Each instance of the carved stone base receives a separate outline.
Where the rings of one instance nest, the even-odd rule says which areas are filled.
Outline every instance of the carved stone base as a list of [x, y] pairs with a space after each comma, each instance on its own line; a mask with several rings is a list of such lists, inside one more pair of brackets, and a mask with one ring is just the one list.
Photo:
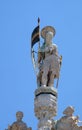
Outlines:
[[52, 118], [55, 116], [56, 116], [57, 112], [57, 90], [55, 88], [51, 87], [41, 87], [37, 89], [36, 88], [35, 94], [34, 107], [35, 115], [39, 120], [38, 128], [41, 130], [46, 129], [51, 129]]
[[52, 126], [52, 121], [50, 120], [41, 119], [38, 124], [38, 129], [41, 130], [51, 130]]

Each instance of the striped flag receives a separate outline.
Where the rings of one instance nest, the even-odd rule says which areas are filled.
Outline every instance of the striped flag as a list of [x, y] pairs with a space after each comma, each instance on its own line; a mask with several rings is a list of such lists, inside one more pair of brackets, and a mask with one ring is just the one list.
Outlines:
[[33, 47], [36, 42], [40, 41], [40, 39], [39, 28], [39, 24], [33, 31], [31, 37], [31, 47]]

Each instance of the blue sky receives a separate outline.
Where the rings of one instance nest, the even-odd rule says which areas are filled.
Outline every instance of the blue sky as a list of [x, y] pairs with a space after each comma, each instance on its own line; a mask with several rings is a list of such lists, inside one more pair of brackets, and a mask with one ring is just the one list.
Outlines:
[[36, 77], [34, 73], [31, 59], [30, 44], [31, 38], [31, 34], [33, 30], [37, 25], [37, 20], [38, 16], [40, 17], [41, 21], [40, 25], [42, 30], [43, 26], [49, 25], [54, 26], [56, 30], [56, 36], [54, 37], [53, 42], [57, 44], [59, 52], [63, 57], [63, 61], [61, 70], [61, 74], [59, 82], [58, 93], [58, 114], [56, 118], [57, 119], [59, 119], [62, 115], [62, 111], [69, 105], [71, 105], [75, 107], [75, 115], [80, 115], [80, 120], [82, 120], [82, 100], [81, 102], [82, 96], [82, 0], [46, 0], [38, 0], [32, 1], [34, 0], [0, 0], [0, 130], [5, 130], [3, 129], [7, 128], [8, 124], [12, 124], [16, 119], [15, 118], [15, 113], [19, 110], [23, 111], [25, 116], [23, 120], [27, 123], [27, 125], [32, 127], [34, 129], [32, 130], [37, 129], [37, 120], [35, 116], [34, 115], [34, 92], [37, 87], [36, 82]]

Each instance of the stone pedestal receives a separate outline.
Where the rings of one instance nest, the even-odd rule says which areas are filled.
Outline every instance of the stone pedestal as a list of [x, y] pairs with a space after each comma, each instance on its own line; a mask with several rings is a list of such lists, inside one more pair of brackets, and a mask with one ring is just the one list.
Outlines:
[[57, 90], [53, 87], [41, 87], [37, 89], [36, 89], [35, 93], [34, 106], [35, 115], [38, 119], [39, 120], [38, 127], [39, 130], [49, 130], [47, 129], [51, 130], [52, 124], [52, 120], [55, 115], [56, 117], [57, 111]]

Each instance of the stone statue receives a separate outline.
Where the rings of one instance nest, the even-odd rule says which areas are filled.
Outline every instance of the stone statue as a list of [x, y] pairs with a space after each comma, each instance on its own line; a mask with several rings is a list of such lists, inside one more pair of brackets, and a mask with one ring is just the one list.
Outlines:
[[82, 130], [82, 126], [78, 126], [78, 124], [80, 121], [79, 122], [79, 117], [77, 116], [73, 116], [74, 108], [71, 106], [67, 107], [64, 111], [63, 114], [64, 114], [66, 115], [61, 118], [56, 122], [54, 127], [51, 128], [54, 130]]
[[23, 112], [19, 111], [16, 113], [16, 115], [17, 121], [12, 124], [12, 125], [8, 127], [8, 130], [31, 130], [31, 128], [28, 128], [26, 124], [26, 122], [25, 124], [22, 120], [23, 116]]
[[53, 44], [52, 39], [55, 34], [55, 30], [54, 28], [50, 26], [46, 26], [46, 27], [42, 29], [41, 34], [42, 38], [44, 38], [44, 42], [42, 46], [39, 48], [38, 55], [38, 60], [39, 72], [37, 78], [38, 86], [42, 86], [47, 87], [45, 86], [52, 87], [54, 86], [54, 79], [59, 78], [60, 67], [61, 65], [62, 60], [62, 56], [59, 56], [58, 54], [57, 45], [55, 44]]

